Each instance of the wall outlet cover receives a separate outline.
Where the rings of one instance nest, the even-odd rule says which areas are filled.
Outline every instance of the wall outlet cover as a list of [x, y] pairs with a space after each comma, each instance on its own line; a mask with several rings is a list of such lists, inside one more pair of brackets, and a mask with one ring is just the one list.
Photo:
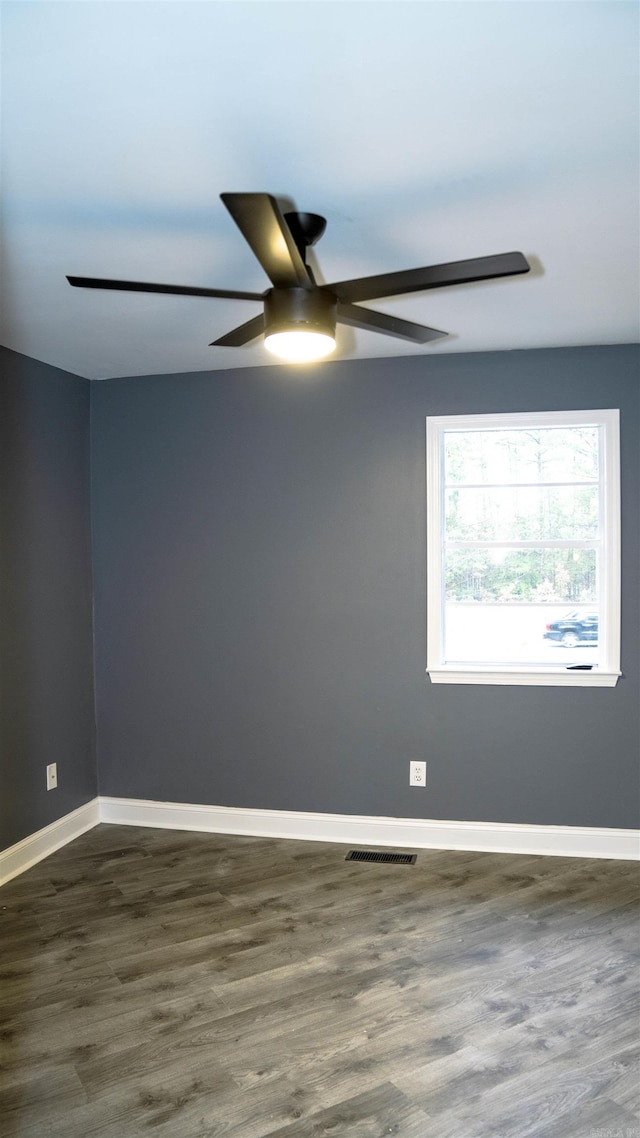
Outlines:
[[422, 761], [410, 761], [410, 786], [426, 787], [426, 762]]

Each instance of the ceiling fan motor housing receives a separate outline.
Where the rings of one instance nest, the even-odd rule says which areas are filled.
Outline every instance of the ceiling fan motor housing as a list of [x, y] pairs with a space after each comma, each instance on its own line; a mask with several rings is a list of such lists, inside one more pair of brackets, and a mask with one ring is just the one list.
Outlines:
[[301, 288], [275, 288], [266, 294], [264, 304], [265, 326], [265, 334], [270, 335], [281, 332], [300, 331], [317, 332], [331, 337], [335, 336], [337, 312], [337, 301], [334, 295], [319, 288], [307, 289]]

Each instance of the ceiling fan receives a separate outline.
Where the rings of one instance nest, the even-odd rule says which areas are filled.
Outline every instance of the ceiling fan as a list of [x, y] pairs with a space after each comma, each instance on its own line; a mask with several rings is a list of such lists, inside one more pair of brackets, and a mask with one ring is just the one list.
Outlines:
[[273, 285], [263, 293], [73, 276], [66, 277], [71, 285], [79, 287], [245, 300], [263, 303], [263, 312], [214, 341], [210, 346], [240, 347], [264, 334], [266, 349], [292, 362], [307, 362], [327, 356], [335, 346], [336, 322], [422, 344], [440, 338], [448, 333], [358, 306], [356, 302], [525, 273], [531, 268], [521, 252], [512, 252], [327, 284], [318, 284], [307, 261], [307, 249], [316, 243], [325, 230], [326, 220], [317, 214], [296, 212], [282, 213], [275, 197], [265, 193], [222, 193], [220, 197]]

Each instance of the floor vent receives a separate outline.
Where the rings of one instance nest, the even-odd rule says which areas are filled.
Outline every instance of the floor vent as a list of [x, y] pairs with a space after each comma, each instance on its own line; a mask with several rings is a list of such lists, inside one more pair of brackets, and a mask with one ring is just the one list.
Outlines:
[[364, 862], [395, 864], [415, 864], [417, 854], [398, 853], [382, 851], [351, 850], [346, 856], [345, 860], [350, 860]]

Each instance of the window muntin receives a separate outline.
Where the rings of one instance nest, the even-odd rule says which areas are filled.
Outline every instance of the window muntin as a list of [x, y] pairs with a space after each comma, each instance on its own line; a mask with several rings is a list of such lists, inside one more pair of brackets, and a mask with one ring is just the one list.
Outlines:
[[619, 670], [619, 506], [618, 411], [598, 411], [428, 419], [428, 670], [434, 682], [569, 683], [615, 683]]

